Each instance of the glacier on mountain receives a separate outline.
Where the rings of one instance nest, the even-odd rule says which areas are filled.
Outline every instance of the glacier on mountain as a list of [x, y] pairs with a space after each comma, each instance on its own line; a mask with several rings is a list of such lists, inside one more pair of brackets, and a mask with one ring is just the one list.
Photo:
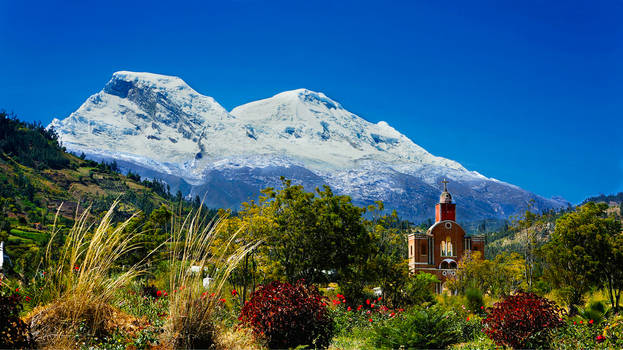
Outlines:
[[67, 149], [98, 159], [117, 159], [123, 167], [150, 177], [161, 177], [193, 195], [205, 196], [208, 205], [235, 208], [243, 202], [257, 197], [260, 188], [279, 185], [280, 174], [311, 189], [326, 183], [338, 193], [350, 195], [357, 204], [364, 205], [380, 200], [406, 218], [417, 221], [431, 217], [439, 190], [439, 181], [443, 178], [450, 179], [459, 217], [468, 220], [487, 218], [505, 218], [526, 209], [532, 199], [536, 210], [564, 207], [569, 203], [559, 199], [547, 199], [467, 169], [457, 162], [431, 154], [385, 122], [372, 123], [344, 109], [341, 104], [321, 93], [303, 89], [282, 92], [272, 97], [238, 106], [229, 113], [211, 97], [199, 94], [178, 77], [124, 71], [115, 73], [103, 90], [88, 98], [74, 113], [62, 120], [55, 119], [51, 124]]

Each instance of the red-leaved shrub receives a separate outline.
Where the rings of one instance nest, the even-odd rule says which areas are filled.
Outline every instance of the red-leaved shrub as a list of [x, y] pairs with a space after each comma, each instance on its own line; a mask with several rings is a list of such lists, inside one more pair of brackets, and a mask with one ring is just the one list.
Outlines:
[[503, 346], [509, 346], [513, 348], [531, 348], [540, 345], [546, 344], [551, 330], [563, 324], [562, 318], [564, 313], [554, 302], [531, 293], [522, 292], [508, 297], [486, 310], [488, 314], [483, 321], [485, 333], [497, 344]]
[[253, 329], [257, 334], [266, 338], [270, 348], [286, 348], [313, 344], [317, 347], [327, 347], [332, 337], [333, 331], [333, 323], [326, 306], [324, 298], [315, 286], [305, 284], [303, 280], [293, 284], [275, 281], [267, 285], [262, 286], [252, 294], [250, 301], [243, 306], [239, 320], [245, 325]]
[[22, 296], [18, 294], [16, 289], [16, 293], [0, 293], [0, 348], [3, 349], [7, 348], [11, 349], [16, 348], [27, 348], [32, 345], [30, 331], [28, 325], [20, 319], [19, 314], [22, 309]]

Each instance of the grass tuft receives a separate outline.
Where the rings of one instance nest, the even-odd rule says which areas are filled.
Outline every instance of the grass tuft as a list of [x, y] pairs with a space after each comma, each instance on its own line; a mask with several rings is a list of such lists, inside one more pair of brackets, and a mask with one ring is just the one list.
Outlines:
[[96, 226], [90, 219], [90, 208], [85, 209], [80, 215], [76, 214], [75, 225], [70, 229], [58, 254], [53, 254], [53, 246], [59, 232], [55, 221], [50, 240], [46, 249], [44, 261], [45, 280], [39, 297], [39, 303], [46, 306], [37, 308], [30, 312], [26, 319], [30, 323], [34, 339], [39, 347], [65, 348], [74, 341], [76, 333], [85, 336], [101, 336], [117, 326], [111, 322], [111, 318], [122, 318], [120, 312], [110, 305], [116, 291], [125, 286], [144, 271], [138, 265], [132, 266], [120, 272], [116, 272], [117, 263], [122, 256], [138, 247], [132, 241], [137, 232], [126, 232], [125, 228], [133, 217], [114, 226], [111, 221], [118, 201], [115, 201]]
[[[240, 230], [235, 233], [224, 242], [219, 245], [218, 253], [214, 253], [217, 238], [224, 229], [221, 218], [214, 219], [206, 223], [201, 213], [201, 209], [188, 214], [183, 221], [173, 225], [171, 236], [170, 265], [169, 289], [173, 292], [169, 293], [169, 317], [165, 326], [163, 337], [174, 348], [207, 348], [218, 345], [217, 337], [218, 329], [213, 317], [215, 310], [221, 306], [220, 295], [228, 277], [238, 263], [256, 245], [250, 244], [233, 249], [235, 240]], [[212, 279], [208, 289], [204, 288], [202, 283], [203, 279], [202, 273], [190, 273], [190, 266], [199, 266], [201, 271], [206, 270]]]

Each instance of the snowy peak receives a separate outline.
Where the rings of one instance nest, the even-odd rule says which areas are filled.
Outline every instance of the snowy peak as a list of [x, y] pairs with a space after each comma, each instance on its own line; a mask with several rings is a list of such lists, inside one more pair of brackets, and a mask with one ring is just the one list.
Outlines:
[[[253, 102], [234, 108], [231, 112], [239, 121], [248, 123], [253, 127], [256, 140], [260, 141], [267, 138], [284, 140], [280, 144], [289, 146], [290, 153], [299, 158], [306, 158], [315, 163], [323, 161], [339, 168], [358, 166], [361, 162], [380, 161], [392, 163], [443, 166], [466, 171], [461, 165], [453, 161], [433, 156], [408, 138], [384, 122], [373, 124], [343, 108], [341, 104], [321, 93], [305, 89], [299, 89], [280, 93], [269, 98]], [[323, 159], [313, 159], [318, 156]]]
[[201, 141], [204, 131], [208, 126], [217, 127], [233, 117], [211, 97], [199, 94], [189, 86], [181, 78], [156, 74], [122, 71], [115, 73], [101, 91], [89, 97], [78, 110], [62, 121], [55, 120], [51, 125], [56, 129], [64, 143], [70, 148], [77, 148], [89, 150], [93, 153], [123, 155], [134, 159], [145, 157], [151, 162], [173, 163], [181, 167], [201, 151]]
[[115, 87], [132, 86], [136, 87], [175, 91], [190, 90], [196, 94], [198, 94], [179, 77], [141, 72], [119, 71], [114, 73], [111, 79], [104, 89], [108, 93], [115, 94]]

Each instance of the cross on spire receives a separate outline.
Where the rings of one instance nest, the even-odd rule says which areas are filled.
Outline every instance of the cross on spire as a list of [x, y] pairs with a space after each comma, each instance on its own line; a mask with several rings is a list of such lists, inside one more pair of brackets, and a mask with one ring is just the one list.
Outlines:
[[447, 192], [447, 183], [449, 183], [449, 180], [448, 182], [445, 178], [443, 179], [445, 180], [441, 181], [444, 185], [444, 192]]

